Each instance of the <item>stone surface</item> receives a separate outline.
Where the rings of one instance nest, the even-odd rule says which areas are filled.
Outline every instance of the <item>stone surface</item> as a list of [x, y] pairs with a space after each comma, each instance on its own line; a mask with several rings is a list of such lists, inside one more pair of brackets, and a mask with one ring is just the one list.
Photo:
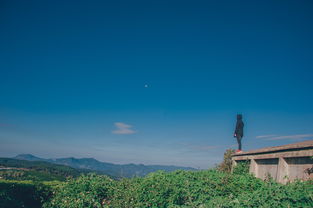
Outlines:
[[302, 142], [280, 146], [264, 148], [245, 152], [237, 153], [232, 156], [233, 166], [240, 162], [245, 161], [250, 161], [250, 166], [249, 171], [257, 177], [262, 179], [266, 179], [269, 176], [281, 183], [287, 183], [288, 181], [292, 181], [296, 179], [304, 180], [313, 179], [313, 158], [312, 160], [313, 152], [313, 140], [308, 141]]

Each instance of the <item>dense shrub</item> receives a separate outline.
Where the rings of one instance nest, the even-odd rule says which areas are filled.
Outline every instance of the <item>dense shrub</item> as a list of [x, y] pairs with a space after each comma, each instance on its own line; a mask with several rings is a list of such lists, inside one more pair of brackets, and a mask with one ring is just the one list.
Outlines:
[[217, 169], [221, 171], [230, 173], [232, 168], [232, 155], [235, 154], [235, 150], [233, 149], [227, 149], [224, 154], [223, 161], [218, 165]]
[[22, 182], [16, 181], [6, 181], [0, 180], [0, 208], [22, 208], [20, 207], [28, 208], [38, 208], [42, 207], [42, 203], [47, 200], [51, 193], [49, 186], [39, 183], [34, 183], [31, 181], [26, 181]]
[[249, 161], [241, 161], [243, 162], [238, 162], [238, 163], [233, 169], [233, 173], [239, 175], [245, 175], [249, 174], [249, 168], [250, 166]]
[[107, 200], [112, 193], [114, 184], [113, 180], [106, 176], [102, 176], [93, 174], [84, 175], [76, 179], [69, 179], [66, 183], [61, 183], [53, 189], [54, 196], [49, 202], [44, 205], [45, 208], [82, 208], [89, 207], [96, 208], [105, 207], [105, 205], [110, 203]]
[[183, 171], [176, 171], [171, 173], [157, 172], [151, 174], [143, 178], [124, 179], [119, 181], [115, 181], [103, 176], [92, 175], [82, 176], [77, 179], [72, 179], [56, 188], [53, 198], [45, 204], [45, 208], [58, 207], [62, 208], [105, 207], [121, 208], [144, 207], [173, 207], [243, 207], [313, 207], [313, 186], [312, 181], [291, 183], [286, 185], [282, 185], [270, 180], [265, 182], [246, 173], [242, 173], [243, 167], [233, 174], [223, 172], [215, 170], [193, 172]]

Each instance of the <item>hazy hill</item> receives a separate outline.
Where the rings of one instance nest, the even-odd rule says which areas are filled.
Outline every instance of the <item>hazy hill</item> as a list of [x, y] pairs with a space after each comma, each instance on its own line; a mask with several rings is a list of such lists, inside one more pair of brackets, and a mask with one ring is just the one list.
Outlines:
[[35, 161], [43, 161], [50, 162], [53, 160], [49, 159], [45, 159], [37, 157], [31, 154], [20, 154], [15, 157], [13, 158], [16, 159], [22, 160]]
[[29, 161], [17, 159], [7, 158], [0, 158], [0, 176], [6, 179], [29, 180], [42, 180], [46, 181], [53, 180], [64, 180], [68, 177], [77, 177], [82, 173], [86, 173], [91, 171], [87, 170], [81, 170], [77, 169], [67, 166], [58, 164], [54, 164], [44, 161]]
[[22, 154], [17, 156], [14, 158], [18, 159], [34, 161], [43, 161], [52, 163], [66, 165], [75, 168], [89, 169], [90, 170], [99, 171], [105, 174], [110, 175], [116, 177], [125, 177], [144, 176], [149, 173], [154, 172], [158, 170], [163, 170], [168, 172], [176, 170], [196, 170], [193, 168], [188, 167], [172, 166], [155, 165], [131, 164], [127, 164], [121, 165], [110, 163], [105, 162], [101, 162], [93, 158], [79, 158], [81, 159], [71, 157], [67, 158], [50, 159], [46, 159], [37, 157], [30, 154]]

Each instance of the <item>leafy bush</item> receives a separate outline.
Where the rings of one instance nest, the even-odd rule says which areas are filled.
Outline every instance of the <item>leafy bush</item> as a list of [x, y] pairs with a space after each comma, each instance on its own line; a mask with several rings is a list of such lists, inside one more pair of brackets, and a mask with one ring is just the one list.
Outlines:
[[238, 162], [236, 166], [234, 167], [233, 172], [234, 174], [238, 174], [238, 175], [242, 174], [244, 175], [249, 174], [249, 168], [250, 166], [249, 161], [241, 161], [243, 162]]
[[223, 160], [221, 164], [219, 165], [218, 165], [217, 169], [224, 172], [231, 172], [232, 166], [232, 156], [235, 152], [235, 150], [233, 149], [227, 149], [224, 154]]
[[67, 182], [60, 185], [55, 189], [53, 198], [45, 204], [45, 208], [59, 207], [62, 208], [77, 208], [88, 207], [92, 208], [117, 207], [121, 208], [144, 207], [172, 208], [183, 207], [271, 207], [313, 207], [313, 186], [312, 181], [291, 183], [286, 185], [279, 184], [271, 180], [265, 182], [249, 174], [242, 174], [243, 167], [232, 174], [214, 170], [193, 172], [185, 171], [177, 171], [170, 173], [166, 173], [161, 171], [150, 174], [143, 178], [124, 179], [119, 181], [114, 181], [109, 178], [104, 176], [90, 175], [82, 176], [77, 179], [72, 179]]
[[96, 208], [105, 207], [105, 203], [110, 203], [106, 200], [110, 194], [112, 195], [111, 191], [113, 190], [114, 181], [106, 176], [100, 176], [93, 174], [84, 175], [76, 179], [69, 179], [66, 183], [61, 183], [53, 189], [54, 196], [49, 202], [45, 203], [44, 208], [85, 208], [89, 207]]
[[0, 208], [22, 208], [20, 207], [28, 208], [38, 208], [42, 207], [42, 203], [47, 200], [51, 193], [49, 186], [39, 183], [34, 183], [31, 181], [8, 181], [0, 180]]

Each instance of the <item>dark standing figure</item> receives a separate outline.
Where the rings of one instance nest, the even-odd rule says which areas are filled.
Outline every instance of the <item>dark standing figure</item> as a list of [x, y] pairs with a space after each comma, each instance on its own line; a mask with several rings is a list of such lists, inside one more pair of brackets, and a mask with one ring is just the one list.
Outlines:
[[238, 151], [241, 151], [242, 147], [241, 142], [241, 140], [243, 136], [243, 130], [244, 124], [242, 120], [242, 116], [241, 114], [237, 114], [237, 118], [236, 127], [235, 131], [234, 136], [235, 137], [237, 138], [238, 146]]

